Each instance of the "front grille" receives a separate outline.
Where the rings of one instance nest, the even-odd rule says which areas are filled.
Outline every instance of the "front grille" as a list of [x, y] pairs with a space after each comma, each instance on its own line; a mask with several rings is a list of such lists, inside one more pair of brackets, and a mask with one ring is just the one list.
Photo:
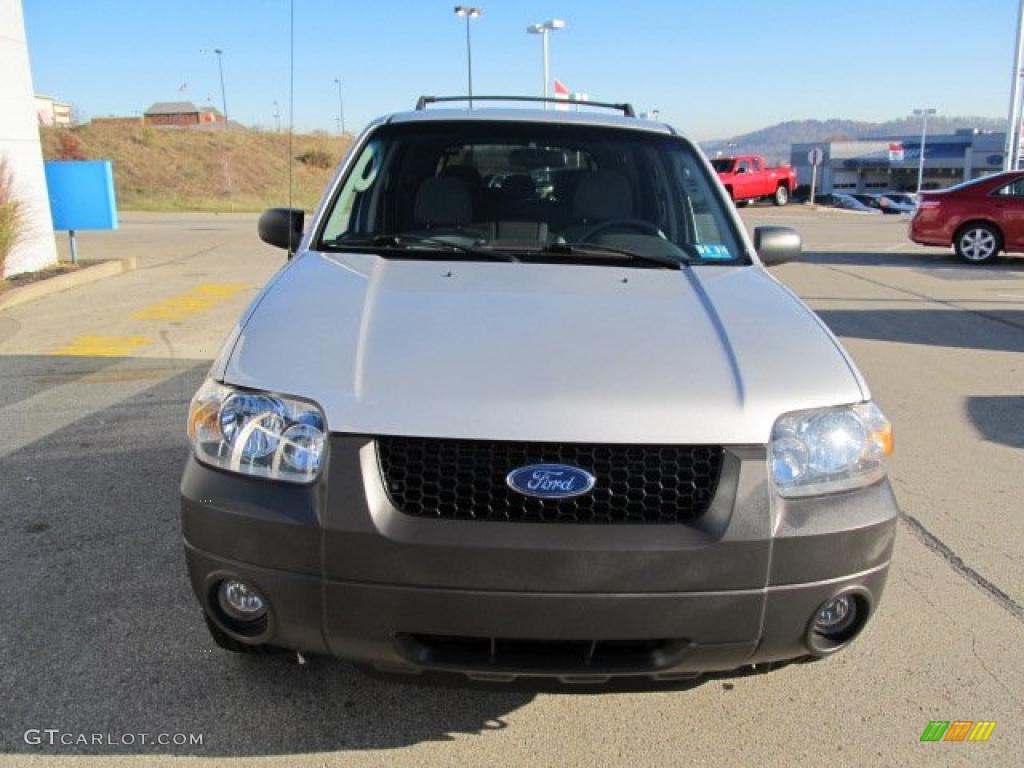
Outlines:
[[[380, 437], [376, 443], [384, 486], [393, 505], [406, 514], [429, 518], [493, 521], [611, 524], [622, 523], [676, 523], [696, 520], [706, 512], [717, 488], [724, 450], [718, 446], [649, 445], [506, 442], [396, 437]], [[567, 499], [536, 498], [523, 495], [507, 487], [506, 476], [514, 468], [541, 463], [565, 464], [585, 469], [596, 477], [596, 487], [585, 495]]]

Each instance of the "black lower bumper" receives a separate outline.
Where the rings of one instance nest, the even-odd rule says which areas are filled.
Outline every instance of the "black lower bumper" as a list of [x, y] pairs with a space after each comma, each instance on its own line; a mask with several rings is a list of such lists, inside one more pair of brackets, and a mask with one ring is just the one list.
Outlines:
[[477, 679], [506, 680], [521, 676], [549, 676], [571, 682], [597, 682], [613, 677], [641, 675], [666, 680], [824, 652], [809, 642], [809, 624], [822, 602], [841, 593], [856, 593], [863, 623], [874, 612], [885, 583], [895, 530], [896, 506], [887, 483], [824, 499], [769, 500], [762, 448], [734, 452], [713, 510], [697, 526], [571, 526], [415, 520], [387, 507], [376, 489], [364, 444], [352, 448], [361, 461], [346, 457], [347, 471], [330, 471], [334, 486], [287, 487], [211, 470], [190, 459], [182, 485], [183, 521], [189, 570], [195, 592], [206, 613], [216, 616], [216, 587], [224, 578], [241, 578], [266, 595], [270, 613], [257, 634], [227, 632], [241, 641], [332, 655], [392, 672], [456, 671]]
[[[807, 641], [808, 624], [819, 606], [830, 597], [853, 588], [867, 597], [870, 615], [880, 598], [887, 575], [888, 565], [840, 579], [762, 589], [726, 592], [631, 594], [503, 593], [320, 581], [317, 577], [266, 569], [215, 557], [187, 546], [187, 558], [195, 589], [206, 611], [211, 612], [215, 585], [224, 577], [243, 578], [267, 595], [272, 614], [264, 636], [240, 640], [265, 642], [310, 653], [328, 654], [391, 672], [457, 671], [478, 679], [511, 679], [518, 676], [541, 675], [582, 682], [626, 675], [643, 675], [658, 679], [687, 677], [706, 672], [731, 670], [743, 665], [793, 659], [811, 654]], [[587, 657], [586, 643], [618, 643], [624, 652]], [[628, 645], [631, 640], [646, 640], [659, 644], [644, 655]], [[482, 654], [482, 644], [494, 641], [495, 649]]]

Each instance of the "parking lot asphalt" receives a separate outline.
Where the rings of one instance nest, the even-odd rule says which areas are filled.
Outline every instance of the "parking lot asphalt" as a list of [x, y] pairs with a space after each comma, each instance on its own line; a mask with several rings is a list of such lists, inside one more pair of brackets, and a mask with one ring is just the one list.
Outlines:
[[[138, 257], [139, 270], [0, 312], [0, 504], [5, 524], [0, 550], [0, 765], [544, 765], [573, 766], [630, 765], [1018, 765], [1024, 746], [1024, 479], [1024, 257], [981, 267], [959, 265], [949, 253], [908, 243], [905, 219], [789, 208], [744, 208], [747, 224], [785, 224], [805, 235], [805, 259], [772, 270], [818, 312], [852, 353], [897, 430], [892, 475], [903, 517], [887, 592], [864, 636], [836, 658], [755, 675], [713, 677], [679, 689], [654, 692], [431, 687], [368, 677], [337, 660], [234, 656], [213, 648], [187, 584], [178, 520], [177, 484], [187, 448], [183, 432], [186, 405], [240, 311], [284, 260], [280, 252], [258, 243], [251, 215], [125, 214], [120, 231], [81, 235], [83, 257]], [[986, 743], [920, 743], [929, 720], [990, 720], [998, 723]], [[25, 743], [28, 729], [103, 736], [103, 743], [69, 746]], [[141, 744], [140, 734], [200, 734], [202, 745]]]

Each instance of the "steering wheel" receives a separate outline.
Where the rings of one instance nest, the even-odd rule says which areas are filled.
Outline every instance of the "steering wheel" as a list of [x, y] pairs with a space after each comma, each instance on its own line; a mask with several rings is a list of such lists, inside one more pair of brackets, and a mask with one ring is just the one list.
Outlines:
[[667, 239], [664, 233], [655, 225], [647, 221], [636, 218], [617, 218], [595, 224], [579, 235], [580, 242], [588, 242], [596, 236], [610, 229], [621, 227], [630, 228], [644, 234], [655, 236], [663, 239]]

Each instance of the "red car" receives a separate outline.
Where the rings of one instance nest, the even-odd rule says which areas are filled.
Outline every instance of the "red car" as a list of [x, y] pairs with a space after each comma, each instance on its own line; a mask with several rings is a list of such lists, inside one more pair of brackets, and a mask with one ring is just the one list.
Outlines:
[[1001, 252], [1024, 252], [1024, 171], [1010, 171], [966, 182], [943, 191], [921, 193], [919, 203], [910, 225], [910, 240], [924, 245], [947, 246], [952, 245], [960, 258], [972, 264], [990, 263]]

